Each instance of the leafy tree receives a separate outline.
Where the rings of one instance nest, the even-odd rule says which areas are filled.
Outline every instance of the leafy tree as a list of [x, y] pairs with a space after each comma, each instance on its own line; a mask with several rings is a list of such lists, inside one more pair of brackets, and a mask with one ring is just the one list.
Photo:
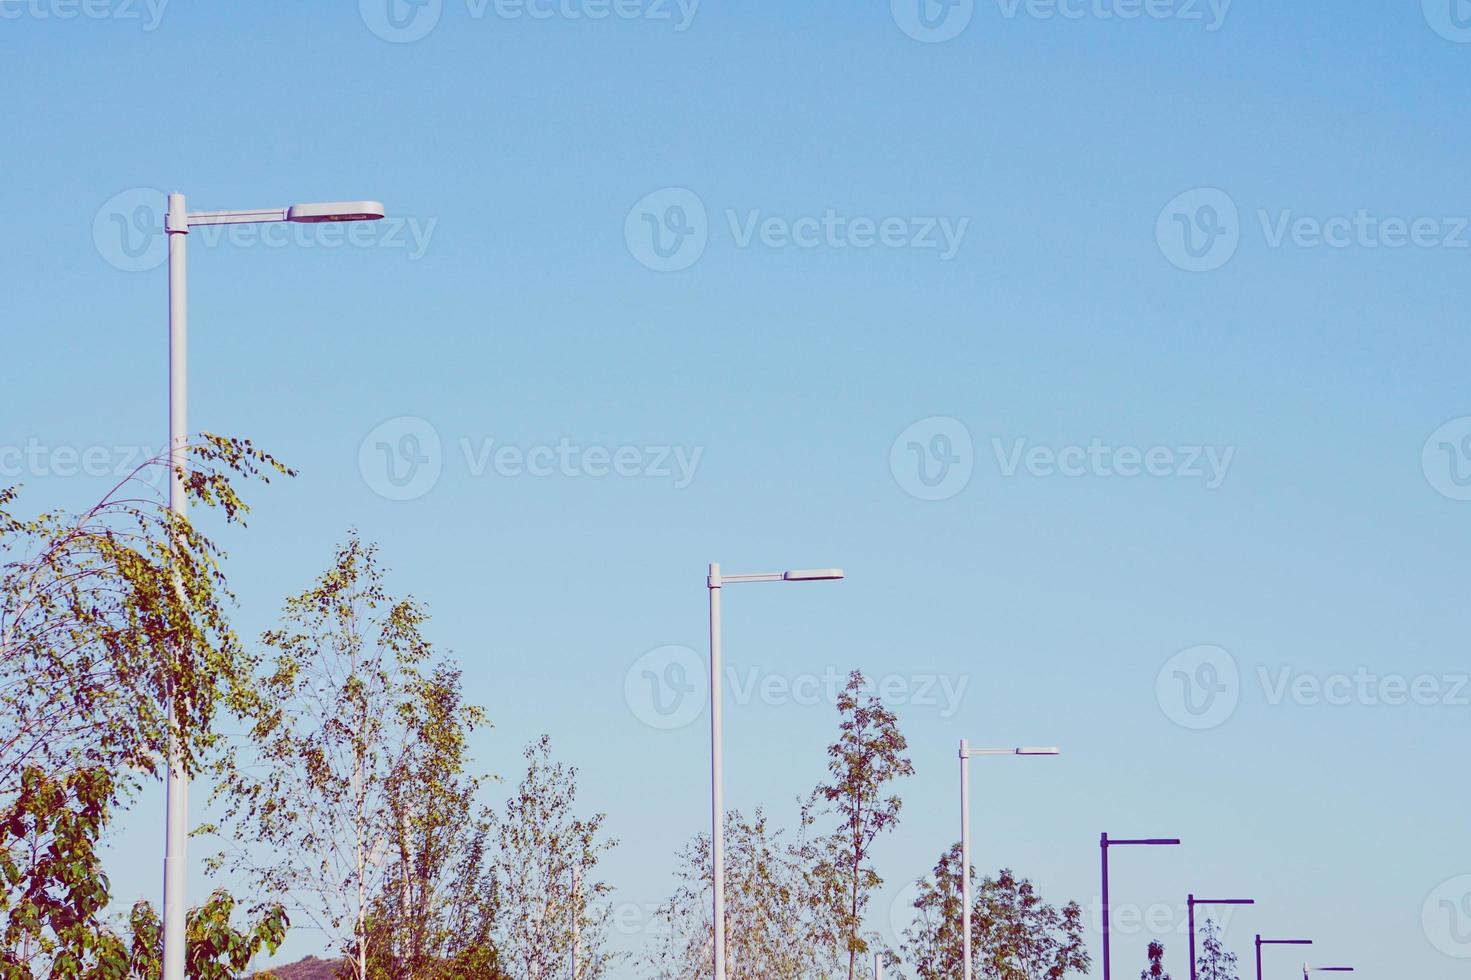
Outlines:
[[[964, 953], [962, 940], [963, 900], [960, 875], [961, 847], [957, 843], [941, 856], [930, 877], [923, 879], [918, 883], [919, 893], [913, 904], [916, 911], [915, 921], [904, 931], [903, 950], [914, 964], [920, 980], [951, 980], [962, 975]], [[976, 876], [972, 867], [970, 874], [973, 884]]]
[[596, 980], [605, 976], [617, 957], [606, 949], [611, 909], [598, 904], [612, 889], [596, 877], [599, 856], [617, 844], [601, 837], [605, 814], [599, 813], [585, 820], [574, 815], [577, 769], [552, 762], [549, 737], [545, 736], [525, 748], [526, 773], [495, 823], [497, 850], [494, 866], [499, 902], [496, 933], [506, 975], [514, 980], [545, 980], [566, 973], [575, 942], [578, 949], [576, 980]]
[[[1058, 909], [1042, 901], [1031, 882], [1017, 877], [1009, 870], [1003, 870], [995, 877], [981, 881], [972, 898], [972, 967], [976, 974], [989, 980], [1061, 980], [1071, 974], [1087, 974], [1091, 961], [1082, 941], [1082, 908], [1075, 902]], [[963, 957], [962, 931], [961, 858], [959, 845], [954, 845], [938, 862], [931, 877], [922, 881], [914, 906], [918, 915], [905, 933], [905, 950], [923, 980], [950, 980], [960, 974]], [[975, 870], [968, 870], [974, 882]]]
[[[131, 914], [131, 943], [126, 943], [102, 921], [111, 896], [109, 883], [95, 851], [114, 796], [113, 779], [101, 768], [82, 769], [54, 779], [33, 766], [23, 770], [19, 792], [0, 817], [0, 920], [5, 926], [0, 942], [0, 980], [126, 980], [157, 980], [161, 973], [162, 935], [160, 920], [148, 902], [137, 902]], [[264, 907], [259, 922], [242, 932], [230, 925], [236, 902], [226, 893], [217, 891], [203, 907], [190, 911], [187, 926], [186, 964], [189, 980], [236, 980], [260, 950], [276, 951], [290, 922], [279, 903]]]
[[868, 684], [861, 672], [854, 671], [837, 702], [841, 718], [839, 739], [828, 748], [831, 782], [816, 788], [804, 816], [804, 826], [825, 817], [837, 817], [837, 826], [830, 836], [816, 840], [806, 851], [814, 881], [822, 888], [821, 900], [831, 912], [837, 946], [847, 954], [849, 980], [856, 978], [860, 955], [866, 959], [875, 936], [862, 934], [863, 917], [873, 894], [883, 883], [871, 861], [871, 850], [879, 835], [896, 829], [903, 804], [898, 795], [887, 794], [890, 782], [914, 773], [912, 762], [904, 755], [908, 744], [898, 728], [896, 715], [876, 696], [867, 692]]
[[489, 855], [490, 814], [474, 802], [482, 780], [465, 775], [468, 735], [474, 726], [485, 723], [482, 710], [464, 703], [459, 670], [441, 666], [428, 678], [416, 679], [414, 697], [404, 705], [408, 736], [403, 757], [388, 781], [387, 796], [391, 818], [390, 865], [370, 914], [369, 975], [387, 980], [466, 980], [503, 977], [493, 933], [499, 900]]
[[258, 681], [261, 707], [252, 716], [253, 759], [229, 756], [220, 774], [226, 821], [238, 844], [215, 861], [248, 871], [266, 894], [288, 896], [334, 944], [347, 952], [352, 976], [366, 980], [373, 943], [384, 936], [370, 921], [373, 901], [384, 894], [390, 850], [396, 839], [412, 864], [419, 852], [408, 848], [426, 828], [424, 813], [410, 810], [407, 796], [427, 788], [426, 807], [444, 808], [447, 775], [419, 768], [458, 765], [464, 735], [483, 721], [482, 712], [459, 701], [458, 674], [437, 674], [426, 680], [421, 670], [433, 653], [421, 630], [427, 614], [417, 602], [388, 595], [374, 547], [353, 536], [338, 549], [333, 564], [312, 587], [286, 603], [282, 625], [263, 636], [272, 657], [270, 672]]
[[[197, 771], [201, 757], [219, 743], [211, 725], [222, 706], [236, 712], [251, 704], [253, 661], [232, 635], [225, 613], [230, 599], [216, 544], [187, 520], [174, 516], [148, 480], [149, 473], [169, 473], [170, 457], [160, 456], [141, 466], [80, 515], [53, 511], [23, 522], [7, 512], [18, 500], [15, 488], [0, 488], [0, 674], [0, 798], [19, 793], [22, 772], [33, 766], [57, 778], [77, 768], [99, 767], [115, 773], [156, 774], [170, 740], [169, 701], [176, 710], [178, 746], [186, 771]], [[186, 495], [193, 503], [221, 511], [228, 523], [241, 523], [248, 510], [231, 481], [292, 472], [249, 442], [204, 434], [182, 462]]]
[[[781, 830], [772, 830], [763, 811], [758, 809], [750, 820], [735, 810], [726, 815], [726, 858], [727, 975], [734, 980], [787, 980], [832, 975], [839, 969], [831, 944], [821, 940], [834, 934], [834, 927], [822, 920], [830, 915], [801, 862], [801, 845], [786, 843]], [[712, 864], [709, 834], [700, 834], [680, 854], [679, 885], [671, 900], [657, 911], [661, 942], [643, 959], [656, 980], [683, 980], [708, 973], [713, 948], [712, 901]]]
[[1239, 980], [1237, 955], [1224, 949], [1222, 933], [1219, 925], [1212, 919], [1207, 918], [1202, 929], [1203, 937], [1197, 972], [1200, 980]]
[[1155, 940], [1148, 945], [1148, 956], [1149, 964], [1147, 968], [1141, 972], [1140, 980], [1171, 980], [1170, 976], [1163, 967], [1164, 946]]
[[1071, 973], [1086, 974], [1092, 962], [1082, 939], [1082, 909], [1075, 901], [1059, 909], [1043, 902], [1030, 881], [1016, 878], [1011, 870], [1002, 870], [996, 879], [987, 878], [981, 883], [973, 915], [973, 949], [981, 955], [976, 972], [991, 980], [1061, 980]]

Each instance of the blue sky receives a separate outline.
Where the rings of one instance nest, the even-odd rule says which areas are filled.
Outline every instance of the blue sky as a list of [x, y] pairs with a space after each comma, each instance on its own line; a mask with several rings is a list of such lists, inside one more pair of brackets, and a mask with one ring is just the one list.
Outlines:
[[[1471, 951], [1464, 574], [1471, 453], [1467, 364], [1467, 18], [1444, 0], [1404, 3], [1123, 0], [916, 7], [889, 3], [469, 3], [296, 5], [0, 0], [5, 106], [4, 373], [0, 468], [34, 506], [90, 501], [129, 450], [165, 439], [165, 280], [153, 237], [119, 230], [175, 189], [197, 210], [378, 197], [396, 220], [337, 241], [314, 233], [191, 240], [191, 417], [196, 428], [249, 436], [300, 469], [300, 479], [257, 493], [249, 532], [227, 535], [241, 635], [256, 636], [352, 527], [382, 544], [396, 586], [428, 601], [434, 640], [465, 662], [467, 685], [497, 723], [477, 744], [480, 764], [515, 781], [521, 745], [546, 730], [621, 844], [606, 866], [620, 904], [638, 911], [667, 896], [676, 843], [706, 826], [706, 732], [700, 704], [660, 716], [641, 678], [704, 658], [706, 562], [737, 571], [840, 564], [844, 583], [728, 590], [728, 801], [783, 818], [820, 777], [836, 716], [811, 679], [855, 666], [889, 682], [916, 764], [900, 833], [882, 842], [874, 927], [957, 835], [955, 744], [1060, 744], [1061, 760], [978, 760], [972, 773], [976, 864], [1031, 876], [1048, 898], [1097, 904], [1098, 834], [1182, 836], [1179, 851], [1117, 855], [1114, 904], [1157, 913], [1174, 975], [1187, 974], [1181, 910], [1187, 892], [1258, 899], [1228, 925], [1245, 964], [1254, 932], [1316, 938], [1314, 954], [1374, 977], [1451, 978]], [[160, 893], [160, 804], [150, 798], [123, 820], [108, 859], [120, 901]], [[1116, 975], [1134, 976], [1152, 932], [1136, 927], [1114, 943]], [[1288, 977], [1298, 954], [1278, 951], [1268, 976]], [[67, 453], [97, 447], [91, 474]], [[288, 952], [316, 951], [303, 931]]]

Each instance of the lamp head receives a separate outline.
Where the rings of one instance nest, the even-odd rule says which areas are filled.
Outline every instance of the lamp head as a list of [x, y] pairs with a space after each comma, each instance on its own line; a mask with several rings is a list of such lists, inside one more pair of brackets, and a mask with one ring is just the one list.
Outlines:
[[291, 206], [287, 212], [287, 221], [301, 223], [316, 223], [377, 220], [384, 218], [385, 209], [381, 202], [373, 201], [349, 201], [339, 202], [299, 204]]

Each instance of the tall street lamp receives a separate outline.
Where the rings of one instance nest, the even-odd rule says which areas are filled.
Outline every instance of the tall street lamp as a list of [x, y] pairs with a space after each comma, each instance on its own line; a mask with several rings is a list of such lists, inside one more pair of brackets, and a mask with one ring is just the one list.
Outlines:
[[797, 570], [782, 572], [722, 575], [719, 563], [710, 563], [708, 578], [710, 637], [710, 680], [712, 847], [713, 923], [714, 928], [713, 973], [715, 980], [726, 980], [725, 953], [726, 948], [724, 874], [723, 736], [721, 634], [720, 621], [722, 588], [728, 584], [825, 581], [844, 579], [844, 573], [838, 569]]
[[[274, 222], [316, 223], [381, 219], [385, 215], [382, 203], [371, 201], [301, 204], [279, 209], [202, 212], [187, 212], [183, 194], [171, 193], [164, 224], [168, 242], [169, 381], [170, 511], [182, 520], [186, 515], [185, 472], [187, 465], [187, 238], [191, 227], [217, 225]], [[173, 697], [168, 705], [169, 734], [163, 915], [164, 939], [163, 980], [185, 980], [186, 926], [186, 847], [188, 812], [188, 779], [183, 767], [181, 746], [178, 741]]]
[[1262, 950], [1264, 946], [1277, 945], [1283, 945], [1304, 946], [1313, 944], [1313, 940], [1295, 939], [1271, 940], [1265, 939], [1258, 933], [1255, 938], [1255, 952], [1256, 974], [1257, 980], [1263, 980], [1263, 969]]
[[1059, 749], [1054, 747], [1037, 748], [1031, 747], [1004, 749], [971, 749], [967, 740], [962, 739], [959, 747], [961, 810], [961, 852], [963, 980], [972, 980], [971, 895], [970, 864], [969, 760], [974, 757], [1012, 756], [1019, 757], [1055, 757], [1061, 754]]
[[1190, 949], [1191, 980], [1197, 980], [1196, 936], [1195, 919], [1195, 908], [1199, 905], [1230, 906], [1250, 906], [1255, 904], [1254, 900], [1248, 899], [1197, 899], [1192, 893], [1187, 899], [1188, 921]]
[[1104, 980], [1111, 980], [1111, 953], [1109, 883], [1109, 848], [1119, 846], [1179, 846], [1182, 840], [1160, 838], [1124, 840], [1111, 839], [1105, 832], [1101, 837], [1102, 863], [1102, 911]]

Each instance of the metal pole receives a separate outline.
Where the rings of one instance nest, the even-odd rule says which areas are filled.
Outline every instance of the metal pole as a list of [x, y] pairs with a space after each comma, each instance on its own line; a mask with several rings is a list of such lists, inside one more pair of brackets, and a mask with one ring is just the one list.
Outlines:
[[1255, 935], [1255, 954], [1256, 976], [1257, 980], [1263, 980], [1262, 975], [1262, 938], [1260, 934]]
[[874, 980], [883, 980], [884, 974], [884, 964], [882, 954], [876, 953], [874, 959]]
[[571, 980], [577, 980], [578, 972], [580, 933], [580, 868], [574, 864], [572, 871], [572, 932], [571, 955]]
[[710, 633], [710, 688], [712, 833], [711, 837], [713, 901], [713, 977], [717, 980], [726, 980], [726, 933], [725, 922], [723, 812], [723, 760], [720, 602], [722, 583], [719, 563], [710, 563], [708, 580]]
[[969, 757], [968, 740], [962, 739], [960, 743], [961, 840], [962, 930], [963, 980], [972, 980], [971, 896], [971, 885], [969, 877], [971, 862], [970, 836], [969, 785], [968, 773]]
[[1192, 893], [1187, 900], [1189, 937], [1190, 943], [1190, 971], [1191, 980], [1197, 980], [1196, 951], [1196, 933], [1194, 908], [1195, 910], [1195, 899]]
[[1111, 980], [1110, 949], [1110, 913], [1109, 890], [1109, 839], [1107, 833], [1102, 833], [1101, 838], [1102, 864], [1102, 922], [1103, 944], [1103, 960], [1104, 980]]
[[[169, 379], [170, 512], [179, 519], [186, 516], [187, 500], [183, 475], [187, 451], [187, 247], [188, 223], [184, 195], [175, 193], [169, 195], [165, 227], [168, 241]], [[170, 691], [167, 720], [170, 727], [166, 808], [166, 835], [164, 873], [163, 928], [164, 935], [163, 980], [185, 980], [186, 897], [188, 794], [188, 779], [183, 767], [182, 748], [178, 738], [174, 698]]]

